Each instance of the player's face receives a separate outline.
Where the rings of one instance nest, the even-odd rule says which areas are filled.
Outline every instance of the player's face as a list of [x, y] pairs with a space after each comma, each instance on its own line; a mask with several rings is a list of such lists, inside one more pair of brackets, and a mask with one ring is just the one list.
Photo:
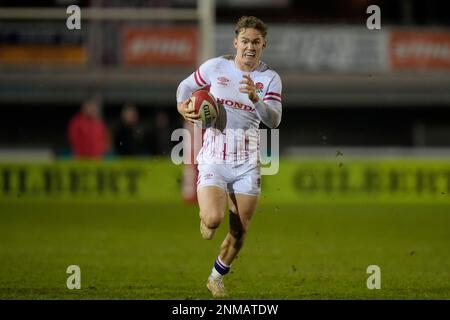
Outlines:
[[250, 71], [256, 68], [259, 62], [262, 52], [266, 45], [266, 41], [258, 30], [253, 28], [246, 28], [241, 30], [236, 39], [236, 36], [234, 40], [234, 45], [237, 51], [236, 54], [236, 59], [238, 66], [242, 69], [246, 71]]

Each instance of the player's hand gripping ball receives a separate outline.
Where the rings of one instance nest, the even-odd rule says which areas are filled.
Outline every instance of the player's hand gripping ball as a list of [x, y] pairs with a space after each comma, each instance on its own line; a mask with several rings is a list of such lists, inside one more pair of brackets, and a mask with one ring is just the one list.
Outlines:
[[188, 105], [188, 109], [194, 109], [196, 114], [197, 112], [200, 116], [198, 120], [194, 122], [197, 126], [205, 129], [206, 128], [214, 127], [217, 119], [219, 115], [219, 109], [218, 104], [215, 98], [209, 91], [205, 90], [199, 90], [194, 92], [190, 98], [190, 101]]

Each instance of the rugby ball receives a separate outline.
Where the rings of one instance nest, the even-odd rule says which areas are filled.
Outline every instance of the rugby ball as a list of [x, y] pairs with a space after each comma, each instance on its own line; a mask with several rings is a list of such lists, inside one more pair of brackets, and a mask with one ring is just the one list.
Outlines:
[[188, 107], [194, 109], [195, 113], [199, 113], [200, 117], [198, 121], [195, 122], [196, 125], [202, 128], [207, 128], [214, 127], [217, 119], [219, 115], [219, 111], [218, 104], [215, 98], [209, 91], [205, 90], [197, 90], [191, 95]]

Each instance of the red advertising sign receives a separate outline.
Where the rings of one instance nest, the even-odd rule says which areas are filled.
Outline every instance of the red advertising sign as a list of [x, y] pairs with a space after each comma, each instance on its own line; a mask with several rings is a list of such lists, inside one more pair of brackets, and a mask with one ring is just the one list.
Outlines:
[[62, 45], [36, 44], [29, 45], [25, 44], [12, 45], [8, 44], [9, 45], [0, 45], [0, 64], [54, 64], [77, 65], [84, 65], [87, 60], [87, 49], [85, 46], [77, 45]]
[[123, 62], [128, 65], [196, 65], [198, 52], [198, 32], [196, 27], [128, 27], [123, 34]]
[[390, 36], [389, 51], [391, 65], [392, 69], [450, 69], [450, 32], [438, 31], [392, 31]]

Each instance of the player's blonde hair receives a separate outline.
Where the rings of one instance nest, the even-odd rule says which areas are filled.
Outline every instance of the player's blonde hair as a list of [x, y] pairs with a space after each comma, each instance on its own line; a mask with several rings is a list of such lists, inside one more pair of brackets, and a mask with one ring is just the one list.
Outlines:
[[264, 39], [266, 38], [267, 32], [267, 27], [264, 23], [263, 21], [256, 17], [252, 16], [242, 16], [238, 21], [236, 24], [235, 29], [235, 35], [237, 38], [242, 29], [251, 28], [253, 28], [259, 31]]

